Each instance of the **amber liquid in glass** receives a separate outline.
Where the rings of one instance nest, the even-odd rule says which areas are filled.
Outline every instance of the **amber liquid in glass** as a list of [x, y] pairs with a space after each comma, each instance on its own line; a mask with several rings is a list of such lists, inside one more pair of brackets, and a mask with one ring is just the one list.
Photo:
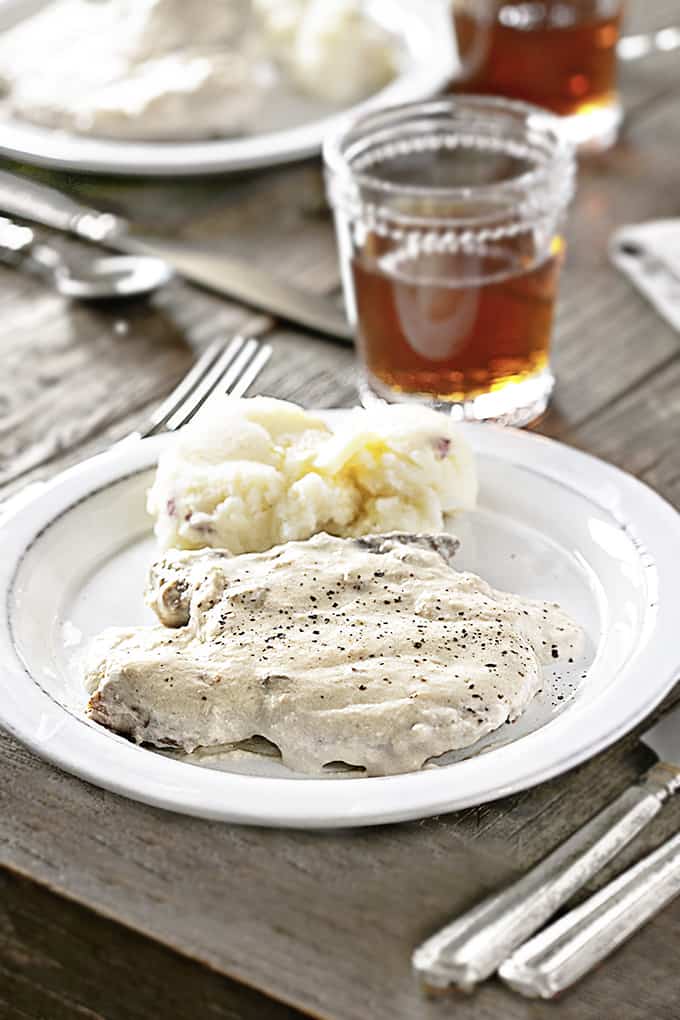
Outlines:
[[547, 367], [556, 291], [563, 247], [562, 238], [555, 238], [549, 256], [539, 264], [522, 253], [448, 254], [390, 255], [373, 259], [364, 254], [355, 258], [352, 266], [358, 319], [358, 339], [363, 348], [367, 369], [374, 382], [405, 394], [419, 394], [447, 401], [461, 401], [529, 379]]
[[493, 16], [483, 14], [483, 2], [476, 12], [473, 2], [453, 7], [453, 17], [463, 69], [462, 77], [454, 83], [452, 90], [505, 96], [540, 105], [562, 115], [582, 114], [612, 104], [616, 93], [616, 50], [621, 18], [621, 4], [573, 3], [555, 3], [550, 0], [542, 3], [501, 3]]

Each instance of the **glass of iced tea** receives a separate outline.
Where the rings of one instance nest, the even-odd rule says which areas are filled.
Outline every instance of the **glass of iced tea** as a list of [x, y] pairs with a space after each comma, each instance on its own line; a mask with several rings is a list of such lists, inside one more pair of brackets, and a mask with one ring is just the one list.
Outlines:
[[621, 0], [450, 0], [461, 67], [460, 75], [452, 85], [453, 91], [501, 95], [540, 105], [562, 116], [571, 139], [581, 148], [595, 150], [607, 148], [616, 140], [622, 114], [617, 92], [617, 70], [616, 47], [619, 38], [623, 7]]
[[362, 401], [418, 401], [451, 410], [456, 417], [524, 425], [544, 411], [554, 384], [549, 359], [553, 313], [564, 248], [562, 222], [575, 185], [574, 149], [561, 132], [559, 119], [541, 109], [502, 99], [462, 96], [403, 106], [359, 116], [327, 140], [324, 150], [328, 196], [334, 210], [347, 311], [356, 331]]

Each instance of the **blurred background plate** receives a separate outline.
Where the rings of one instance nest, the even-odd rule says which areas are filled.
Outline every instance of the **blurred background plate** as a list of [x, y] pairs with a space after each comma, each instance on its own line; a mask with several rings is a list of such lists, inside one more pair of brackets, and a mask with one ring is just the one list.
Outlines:
[[[28, 123], [12, 116], [0, 106], [0, 154], [11, 159], [57, 169], [113, 174], [158, 175], [186, 175], [235, 171], [286, 163], [318, 153], [325, 135], [345, 113], [380, 106], [395, 105], [428, 97], [440, 90], [454, 73], [457, 65], [450, 19], [439, 0], [367, 0], [366, 7], [373, 18], [396, 34], [402, 53], [402, 71], [390, 84], [363, 102], [340, 111], [320, 102], [287, 94], [270, 104], [252, 135], [195, 142], [131, 142], [77, 135]], [[46, 0], [0, 0], [0, 32], [45, 6]]]

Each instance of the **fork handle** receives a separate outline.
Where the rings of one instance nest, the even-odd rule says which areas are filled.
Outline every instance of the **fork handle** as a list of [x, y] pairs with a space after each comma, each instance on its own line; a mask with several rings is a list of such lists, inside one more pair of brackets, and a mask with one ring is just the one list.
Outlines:
[[512, 988], [529, 997], [551, 998], [580, 979], [641, 927], [656, 913], [680, 893], [680, 834], [678, 834], [589, 899], [526, 943], [500, 967], [499, 974]]
[[680, 772], [663, 765], [656, 765], [638, 783], [628, 789], [523, 877], [501, 893], [491, 896], [423, 943], [413, 954], [414, 969], [426, 987], [441, 988], [454, 984], [467, 990], [491, 975], [510, 954], [540, 927], [579, 889], [644, 828], [680, 784]]

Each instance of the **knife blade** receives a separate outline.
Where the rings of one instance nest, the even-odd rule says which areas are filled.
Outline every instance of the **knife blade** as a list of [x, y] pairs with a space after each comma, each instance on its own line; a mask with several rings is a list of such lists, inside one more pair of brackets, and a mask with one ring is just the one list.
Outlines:
[[657, 722], [640, 736], [640, 741], [656, 754], [659, 763], [673, 770], [680, 768], [680, 704], [666, 713]]
[[352, 343], [353, 332], [342, 311], [327, 297], [311, 293], [286, 282], [232, 255], [215, 252], [201, 246], [135, 233], [124, 218], [88, 207], [52, 188], [0, 170], [0, 210], [76, 236], [93, 243], [124, 252], [153, 255], [165, 261], [180, 275], [215, 292], [235, 298], [257, 309], [339, 340]]
[[657, 755], [658, 762], [636, 782], [514, 884], [484, 900], [425, 941], [413, 954], [413, 968], [426, 988], [440, 989], [454, 984], [468, 991], [492, 974], [572, 896], [643, 829], [654, 818], [668, 798], [680, 788], [680, 704], [667, 713], [639, 739]]

